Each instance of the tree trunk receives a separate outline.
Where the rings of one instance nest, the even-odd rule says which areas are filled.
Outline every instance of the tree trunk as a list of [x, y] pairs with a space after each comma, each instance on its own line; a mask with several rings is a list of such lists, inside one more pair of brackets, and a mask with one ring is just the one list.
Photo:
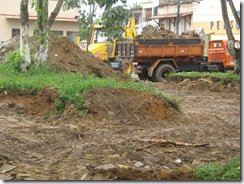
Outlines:
[[234, 73], [239, 74], [240, 72], [240, 67], [239, 56], [239, 55], [241, 55], [236, 52], [240, 52], [234, 48], [235, 43], [235, 39], [233, 35], [229, 19], [228, 14], [226, 2], [226, 0], [221, 0], [221, 6], [223, 19], [225, 26], [226, 31], [228, 39], [228, 50], [230, 54], [235, 60], [235, 66]]
[[47, 31], [46, 32], [46, 27], [48, 19], [48, 0], [38, 0], [37, 7], [36, 6], [37, 12], [37, 21], [38, 29], [39, 43], [37, 49], [37, 54], [36, 52], [35, 57], [36, 65], [38, 66], [42, 66], [46, 63], [47, 59], [48, 45], [48, 41], [49, 35]]
[[23, 57], [23, 60], [21, 64], [21, 69], [22, 71], [26, 71], [28, 67], [31, 63], [30, 55], [29, 42], [29, 17], [28, 6], [29, 0], [21, 0], [20, 10], [21, 24], [21, 29], [20, 46], [20, 54], [22, 59]]
[[51, 27], [55, 20], [63, 4], [64, 0], [58, 0], [58, 1], [55, 8], [51, 14], [49, 18], [48, 17], [48, 0], [39, 0], [39, 7], [36, 9], [42, 10], [38, 16], [38, 20], [40, 20], [39, 24], [38, 22], [38, 27], [39, 31], [40, 41], [38, 49], [38, 51], [35, 56], [36, 62], [37, 62], [37, 66], [43, 65], [46, 63], [48, 56], [48, 44], [49, 34]]
[[46, 28], [49, 32], [50, 30], [50, 29], [56, 18], [59, 13], [64, 1], [65, 0], [58, 0], [58, 1], [55, 8], [52, 12], [48, 20]]
[[235, 7], [232, 0], [227, 0], [231, 9], [233, 15], [238, 26], [239, 28], [240, 26], [240, 17], [238, 15]]

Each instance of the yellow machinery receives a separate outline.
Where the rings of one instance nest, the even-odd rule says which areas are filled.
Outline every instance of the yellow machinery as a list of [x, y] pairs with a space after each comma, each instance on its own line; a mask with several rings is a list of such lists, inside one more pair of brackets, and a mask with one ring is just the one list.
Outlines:
[[[116, 47], [116, 39], [115, 39], [111, 42], [108, 41], [106, 35], [105, 37], [104, 27], [101, 25], [94, 25], [90, 42], [88, 44], [88, 51], [90, 51], [96, 57], [102, 60], [107, 62], [108, 61], [112, 68], [117, 69], [121, 69], [125, 72], [130, 74], [132, 70], [132, 66], [130, 62], [116, 60], [116, 55], [115, 51]], [[128, 22], [126, 26], [124, 28], [123, 38], [127, 40], [132, 39], [134, 39], [137, 35], [135, 27], [135, 18], [131, 17]]]

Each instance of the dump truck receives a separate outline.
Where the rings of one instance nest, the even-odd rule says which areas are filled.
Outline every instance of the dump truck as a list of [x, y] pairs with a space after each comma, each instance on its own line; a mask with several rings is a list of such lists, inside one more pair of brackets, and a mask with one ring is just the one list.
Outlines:
[[227, 42], [222, 40], [212, 41], [209, 42], [209, 52], [208, 56], [204, 56], [204, 41], [199, 38], [180, 38], [150, 39], [143, 39], [139, 38], [134, 40], [117, 42], [116, 53], [117, 59], [125, 62], [136, 63], [136, 68], [135, 73], [138, 74], [139, 79], [144, 80], [148, 79], [157, 82], [163, 81], [166, 75], [167, 75], [171, 72], [190, 71], [219, 71], [223, 72], [227, 69], [234, 69], [234, 64], [233, 59], [229, 54], [227, 50]]
[[[126, 73], [131, 73], [131, 69], [132, 69], [131, 63], [120, 62], [122, 61], [120, 60], [116, 60], [116, 56], [115, 51], [117, 39], [115, 38], [114, 40], [110, 41], [107, 40], [107, 37], [104, 30], [104, 26], [99, 24], [93, 26], [91, 39], [88, 44], [88, 51], [89, 51], [96, 57], [103, 61], [108, 63], [111, 67], [115, 69], [122, 70]], [[128, 20], [126, 27], [125, 25], [124, 27], [124, 31], [123, 36], [124, 40], [129, 40], [134, 39], [137, 35], [135, 27], [135, 18], [131, 16]]]

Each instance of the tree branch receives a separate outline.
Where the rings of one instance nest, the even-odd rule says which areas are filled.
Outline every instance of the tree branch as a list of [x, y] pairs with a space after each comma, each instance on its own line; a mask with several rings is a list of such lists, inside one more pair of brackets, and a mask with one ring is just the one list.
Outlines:
[[48, 32], [50, 30], [53, 23], [54, 23], [55, 19], [57, 16], [63, 4], [64, 0], [58, 0], [58, 1], [55, 8], [54, 9], [51, 14], [48, 20], [48, 21], [46, 28]]

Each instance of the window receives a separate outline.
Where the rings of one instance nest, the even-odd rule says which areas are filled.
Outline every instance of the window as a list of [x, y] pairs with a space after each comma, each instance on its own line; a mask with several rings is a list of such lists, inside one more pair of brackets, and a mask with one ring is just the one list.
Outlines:
[[63, 36], [63, 31], [51, 30], [51, 33], [55, 34], [57, 36]]
[[149, 21], [149, 19], [152, 15], [152, 8], [147, 8], [146, 10], [146, 14], [145, 21]]
[[16, 36], [20, 36], [20, 29], [13, 28], [12, 31], [12, 38]]
[[220, 48], [221, 47], [221, 43], [214, 43], [213, 46], [215, 48]]
[[67, 31], [67, 37], [71, 38], [76, 44], [77, 37], [78, 35], [78, 32], [71, 31]]

